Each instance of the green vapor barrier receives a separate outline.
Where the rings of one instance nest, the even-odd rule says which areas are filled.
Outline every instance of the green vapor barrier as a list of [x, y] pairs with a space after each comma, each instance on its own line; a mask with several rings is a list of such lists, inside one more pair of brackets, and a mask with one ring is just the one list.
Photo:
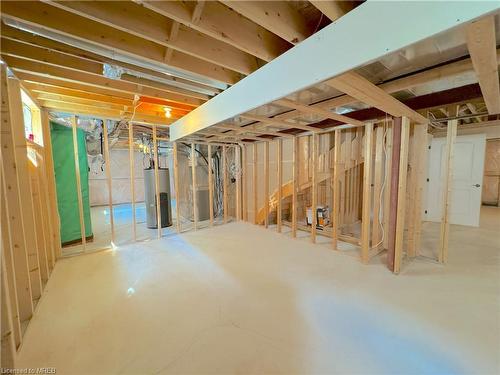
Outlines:
[[[56, 123], [50, 122], [54, 167], [56, 183], [58, 209], [61, 226], [60, 231], [62, 244], [68, 243], [81, 240], [81, 235], [75, 167], [73, 142], [72, 129]], [[77, 129], [78, 154], [80, 174], [86, 237], [92, 236], [89, 195], [88, 164], [86, 149], [85, 133], [82, 129]]]

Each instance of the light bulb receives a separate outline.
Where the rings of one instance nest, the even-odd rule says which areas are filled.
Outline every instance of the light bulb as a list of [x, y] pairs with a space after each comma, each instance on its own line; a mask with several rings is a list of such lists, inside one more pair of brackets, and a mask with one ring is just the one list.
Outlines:
[[171, 118], [171, 108], [169, 107], [164, 107], [165, 115], [167, 118]]

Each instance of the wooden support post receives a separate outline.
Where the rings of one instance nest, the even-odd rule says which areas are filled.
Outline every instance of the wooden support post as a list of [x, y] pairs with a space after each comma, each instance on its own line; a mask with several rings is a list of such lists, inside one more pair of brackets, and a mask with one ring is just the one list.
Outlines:
[[213, 199], [213, 183], [212, 162], [212, 149], [210, 144], [208, 144], [208, 172], [209, 204], [209, 220], [210, 226], [213, 226], [214, 220]]
[[383, 126], [378, 126], [375, 130], [375, 160], [374, 171], [373, 208], [373, 217], [372, 240], [372, 246], [376, 248], [379, 244], [381, 238], [380, 233], [380, 222], [381, 204], [382, 196], [381, 196], [383, 180], [382, 172], [383, 162], [383, 142], [384, 130]]
[[9, 100], [11, 133], [14, 147], [16, 171], [18, 182], [18, 192], [21, 198], [21, 210], [26, 248], [28, 257], [28, 264], [30, 275], [30, 279], [32, 290], [32, 299], [37, 300], [41, 297], [42, 285], [40, 273], [40, 267], [38, 251], [39, 247], [37, 241], [37, 236], [33, 235], [36, 229], [35, 224], [33, 201], [31, 186], [28, 168], [27, 143], [24, 128], [24, 122], [20, 84], [17, 79], [7, 79]]
[[346, 190], [346, 153], [347, 133], [344, 137], [344, 142], [341, 142], [340, 153], [340, 162], [341, 168], [339, 168], [340, 180], [340, 194], [339, 217], [339, 225], [345, 223], [345, 212]]
[[52, 151], [52, 146], [48, 111], [43, 108], [40, 112], [43, 136], [44, 152], [44, 167], [46, 176], [48, 195], [49, 215], [51, 220], [54, 257], [54, 261], [61, 256], [60, 222], [57, 201], [57, 197], [55, 183], [55, 176]]
[[[179, 206], [180, 202], [180, 191], [178, 171], [179, 166], [178, 165], [178, 146], [177, 141], [173, 143], [174, 175], [174, 183], [176, 198], [176, 227], [177, 233], [181, 233], [180, 210]], [[213, 207], [212, 209], [212, 218], [213, 216]], [[210, 158], [209, 161], [210, 163]]]
[[351, 211], [351, 172], [352, 172], [351, 168], [352, 166], [351, 157], [352, 135], [351, 130], [346, 131], [345, 148], [345, 156], [344, 160], [345, 172], [345, 217], [348, 231], [350, 231], [351, 226], [352, 222]]
[[[22, 339], [21, 326], [20, 303], [26, 303], [26, 306], [31, 306], [31, 297], [26, 293], [30, 292], [29, 283], [29, 279], [25, 280], [21, 278], [23, 276], [23, 270], [17, 274], [15, 260], [16, 254], [13, 255], [12, 239], [15, 235], [11, 234], [12, 228], [11, 223], [12, 219], [9, 218], [7, 199], [9, 199], [6, 189], [4, 174], [0, 172], [0, 188], [1, 192], [0, 196], [2, 209], [0, 219], [3, 225], [1, 232], [1, 239], [2, 257], [4, 257], [5, 268], [3, 284], [9, 293], [8, 302], [12, 315], [12, 328], [16, 349], [20, 346]], [[25, 301], [21, 301], [22, 295], [18, 295], [17, 288], [23, 287], [27, 284], [27, 290], [25, 290]], [[0, 162], [3, 162], [2, 152], [0, 154]], [[27, 262], [24, 271], [27, 276]], [[2, 129], [2, 137], [7, 136]], [[31, 316], [31, 310], [28, 310], [28, 316]], [[5, 113], [2, 112], [2, 121], [4, 118]], [[18, 247], [17, 251], [21, 250]]]
[[438, 256], [438, 261], [441, 263], [446, 263], [448, 258], [449, 228], [450, 224], [449, 221], [449, 217], [451, 198], [451, 194], [453, 179], [453, 169], [454, 147], [457, 131], [458, 120], [452, 120], [448, 122], [447, 131], [447, 138], [444, 164], [442, 168], [443, 181], [442, 200], [443, 204], [442, 211], [440, 238]]
[[396, 223], [395, 243], [394, 262], [394, 273], [399, 273], [401, 268], [403, 251], [403, 240], [405, 224], [406, 191], [408, 160], [408, 150], [410, 126], [410, 119], [403, 116], [401, 130], [401, 142], [400, 151], [399, 170], [398, 193]]
[[389, 269], [394, 272], [395, 270], [395, 256], [396, 234], [396, 230], [398, 207], [398, 195], [400, 154], [401, 148], [402, 118], [399, 117], [394, 119], [392, 127], [392, 153], [391, 157], [390, 188], [389, 211], [389, 224], [386, 230], [388, 238], [387, 264]]
[[257, 146], [254, 142], [253, 147], [253, 181], [252, 185], [253, 189], [253, 202], [254, 220], [254, 224], [258, 224], [258, 220], [257, 215], [258, 217], [257, 196]]
[[415, 241], [415, 201], [417, 186], [417, 178], [416, 173], [420, 150], [416, 146], [418, 139], [415, 129], [415, 124], [413, 127], [413, 136], [410, 129], [410, 137], [408, 161], [408, 170], [406, 198], [406, 223], [407, 253], [408, 257], [412, 258], [416, 256]]
[[415, 256], [419, 255], [421, 244], [422, 218], [422, 205], [424, 193], [425, 179], [427, 165], [428, 145], [427, 137], [428, 125], [426, 124], [415, 125], [416, 142], [415, 146], [416, 152], [418, 156], [418, 160], [416, 174], [416, 188], [415, 203], [414, 218], [415, 232], [414, 236]]
[[368, 263], [369, 259], [370, 241], [370, 225], [371, 203], [371, 187], [372, 165], [372, 141], [373, 123], [367, 123], [365, 126], [364, 164], [363, 175], [363, 191], [362, 212], [361, 245], [361, 257], [363, 263]]
[[361, 144], [363, 136], [363, 128], [359, 126], [356, 130], [356, 138], [357, 142], [356, 142], [355, 171], [355, 195], [354, 199], [355, 207], [355, 219], [357, 222], [360, 218], [360, 194], [362, 182], [361, 179], [361, 165], [360, 165], [362, 157], [362, 150]]
[[311, 190], [312, 194], [311, 205], [311, 214], [312, 218], [311, 229], [311, 239], [312, 243], [316, 243], [317, 221], [317, 174], [318, 142], [318, 135], [313, 133], [312, 138], [312, 179]]
[[339, 215], [340, 193], [340, 163], [341, 133], [341, 129], [335, 129], [334, 148], [334, 161], [333, 184], [333, 194], [332, 217], [332, 245], [333, 249], [338, 250], [338, 241]]
[[277, 162], [276, 160], [277, 168], [277, 184], [278, 188], [277, 201], [277, 231], [280, 233], [282, 230], [282, 187], [283, 183], [282, 170], [282, 140], [278, 138], [277, 143]]
[[[107, 180], [108, 196], [108, 202], [110, 217], [111, 233], [112, 243], [114, 244], [116, 239], [115, 238], [114, 215], [113, 209], [112, 186], [110, 159], [109, 147], [108, 130], [106, 124], [106, 120], [103, 120], [103, 125], [102, 129], [104, 146], [104, 151], [105, 171]], [[134, 221], [134, 229], [135, 227], [135, 219]]]
[[223, 222], [226, 223], [228, 222], [228, 184], [227, 163], [227, 146], [223, 145], [225, 146], [222, 146], [223, 150], [222, 151], [222, 158], [223, 184]]
[[31, 192], [33, 201], [34, 229], [33, 235], [37, 238], [38, 251], [39, 267], [42, 284], [42, 290], [48, 280], [49, 274], [47, 254], [45, 240], [45, 234], [44, 221], [42, 217], [41, 199], [39, 187], [38, 168], [30, 162], [29, 164], [30, 182]]
[[292, 183], [293, 187], [292, 196], [292, 237], [295, 238], [297, 233], [297, 190], [298, 168], [298, 137], [294, 136], [293, 140], [292, 171]]
[[247, 171], [247, 148], [243, 145], [242, 147], [241, 145], [242, 153], [242, 159], [241, 157], [242, 163], [241, 175], [242, 183], [242, 211], [243, 219], [244, 221], [248, 221], [248, 205], [247, 198], [248, 200], [247, 191], [247, 180], [248, 176]]
[[53, 226], [54, 222], [51, 217], [51, 205], [50, 194], [48, 188], [48, 183], [47, 179], [48, 174], [46, 170], [46, 164], [45, 160], [46, 156], [46, 150], [40, 147], [37, 151], [39, 184], [39, 188], [41, 199], [40, 205], [41, 205], [43, 221], [46, 230], [44, 234], [46, 245], [47, 256], [49, 271], [49, 276], [55, 264], [55, 257], [54, 230]]
[[384, 238], [383, 245], [384, 249], [389, 249], [389, 222], [391, 206], [391, 181], [392, 161], [393, 149], [392, 145], [393, 143], [392, 126], [390, 123], [386, 123], [386, 127], [385, 146], [385, 164], [384, 171], [385, 169], [384, 203], [383, 213], [384, 227]]
[[129, 144], [129, 156], [130, 178], [131, 201], [132, 205], [132, 217], [133, 239], [134, 243], [137, 239], [136, 224], [136, 218], [135, 195], [135, 169], [134, 146], [133, 123], [129, 122], [128, 142]]
[[17, 164], [15, 156], [15, 146], [12, 128], [21, 124], [15, 124], [12, 120], [10, 109], [10, 99], [8, 93], [7, 84], [6, 69], [5, 64], [0, 65], [1, 73], [1, 120], [0, 124], [2, 137], [0, 138], [1, 144], [0, 152], [2, 177], [2, 187], [5, 205], [2, 210], [2, 216], [5, 215], [6, 221], [2, 217], [2, 244], [6, 244], [4, 235], [8, 234], [9, 248], [2, 247], [5, 253], [9, 252], [11, 259], [10, 267], [15, 271], [14, 277], [16, 282], [15, 287], [17, 294], [17, 299], [19, 314], [19, 320], [22, 322], [31, 318], [33, 311], [33, 299], [29, 268], [28, 252], [25, 239], [25, 233], [24, 224], [22, 218], [22, 203], [19, 187], [19, 180], [17, 174]]
[[160, 239], [162, 235], [162, 225], [161, 214], [160, 199], [159, 176], [159, 160], [158, 151], [157, 130], [156, 125], [152, 125], [153, 141], [154, 174], [155, 180], [156, 213], [157, 231], [157, 238]]
[[0, 368], [14, 368], [16, 348], [16, 328], [14, 322], [18, 318], [13, 315], [12, 307], [10, 303], [11, 299], [10, 293], [11, 289], [7, 275], [7, 272], [4, 255], [4, 251], [0, 251], [0, 309], [1, 313], [0, 320], [1, 347], [0, 364]]
[[269, 216], [270, 212], [269, 205], [269, 142], [265, 142], [264, 145], [265, 145], [264, 166], [264, 201], [265, 213], [264, 224], [265, 228], [267, 228], [269, 223]]
[[77, 118], [73, 115], [71, 118], [72, 129], [73, 141], [74, 154], [75, 170], [76, 183], [79, 212], [80, 228], [82, 243], [83, 243], [84, 253], [86, 250], [86, 230], [85, 226], [84, 213], [83, 200], [81, 188], [81, 181], [79, 160], [78, 149], [77, 124]]
[[239, 221], [241, 220], [241, 166], [240, 147], [238, 146], [234, 146], [235, 168], [237, 172], [236, 179], [236, 208], [235, 206], [236, 212], [236, 220]]
[[[191, 161], [192, 183], [192, 195], [193, 207], [192, 205], [193, 213], [193, 221], [194, 229], [197, 230], [198, 220], [197, 194], [197, 188], [196, 155], [195, 144], [191, 142]], [[224, 209], [225, 211], [225, 207], [224, 205]]]

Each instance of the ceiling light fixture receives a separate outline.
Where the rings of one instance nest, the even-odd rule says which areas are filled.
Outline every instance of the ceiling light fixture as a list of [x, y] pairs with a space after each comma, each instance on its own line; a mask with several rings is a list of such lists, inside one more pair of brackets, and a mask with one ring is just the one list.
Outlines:
[[165, 115], [167, 118], [171, 118], [172, 114], [171, 113], [171, 108], [169, 107], [164, 107]]

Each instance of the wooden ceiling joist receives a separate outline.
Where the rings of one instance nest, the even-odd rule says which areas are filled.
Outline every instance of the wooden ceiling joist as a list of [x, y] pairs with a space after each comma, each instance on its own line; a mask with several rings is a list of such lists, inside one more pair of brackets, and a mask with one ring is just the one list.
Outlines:
[[359, 126], [365, 125], [360, 121], [356, 120], [343, 115], [337, 114], [328, 110], [323, 109], [315, 106], [311, 106], [303, 104], [287, 99], [281, 99], [275, 102], [275, 103], [286, 107], [295, 109], [300, 112], [313, 114], [327, 118], [345, 122], [347, 124]]
[[38, 83], [24, 82], [23, 85], [36, 95], [42, 94], [59, 95], [77, 98], [87, 99], [121, 105], [123, 106], [132, 105], [133, 101], [133, 95], [130, 95], [128, 99], [120, 97], [109, 95], [105, 95], [89, 92], [48, 85]]
[[171, 93], [153, 88], [129, 82], [111, 79], [91, 73], [74, 70], [59, 66], [55, 66], [11, 56], [2, 55], [3, 60], [15, 71], [31, 73], [45, 76], [54, 77], [62, 80], [85, 84], [85, 85], [111, 89], [131, 94], [137, 94], [160, 98], [185, 105], [195, 107], [203, 103], [199, 99], [191, 98], [183, 95]]
[[[255, 57], [221, 41], [200, 33], [183, 25], [174, 27], [174, 21], [131, 1], [50, 1], [49, 3], [62, 9], [123, 31], [167, 47], [220, 66], [247, 75], [258, 68], [259, 64]], [[171, 30], [176, 30], [174, 39], [170, 34]]]
[[311, 131], [315, 132], [319, 131], [319, 130], [307, 125], [292, 123], [273, 118], [257, 115], [243, 114], [238, 117], [260, 122], [260, 124], [252, 124], [256, 128], [264, 128], [269, 125], [286, 129], [291, 129], [293, 128], [307, 131]]
[[[103, 70], [103, 64], [98, 62], [70, 55], [57, 52], [15, 41], [7, 39], [2, 39], [2, 55], [6, 55], [48, 64], [86, 73], [90, 73], [104, 78], [102, 74]], [[209, 96], [198, 93], [188, 90], [142, 78], [137, 77], [127, 74], [122, 74], [119, 80], [134, 83], [146, 87], [158, 89], [173, 94], [179, 99], [183, 97], [198, 99], [202, 101], [208, 100]]]
[[[448, 64], [428, 69], [402, 78], [398, 78], [378, 85], [379, 88], [390, 94], [405, 90], [407, 90], [444, 79], [451, 79], [456, 76], [469, 72], [473, 70], [472, 62], [470, 58], [461, 60]], [[348, 95], [342, 95], [310, 105], [308, 107], [328, 110], [334, 108], [353, 104], [360, 102], [355, 98]], [[284, 120], [300, 117], [302, 112], [297, 110], [274, 116], [279, 119]], [[498, 61], [500, 61], [500, 49], [496, 51]], [[279, 105], [279, 100], [275, 102]]]
[[[58, 102], [70, 104], [76, 104], [94, 106], [99, 108], [103, 108], [119, 110], [126, 110], [127, 105], [123, 105], [107, 101], [102, 100], [98, 100], [87, 98], [81, 98], [72, 96], [62, 95], [50, 93], [41, 93], [33, 92], [36, 99], [40, 101], [45, 101]], [[127, 106], [132, 106], [130, 104]]]
[[345, 1], [323, 0], [312, 0], [308, 1], [311, 3], [318, 9], [327, 17], [332, 21], [334, 21], [341, 17], [349, 11], [353, 9], [355, 5], [355, 1]]
[[296, 44], [302, 41], [315, 32], [309, 28], [306, 21], [303, 16], [286, 1], [221, 1], [226, 5], [237, 12], [259, 25], [272, 32], [292, 44]]
[[500, 84], [496, 46], [495, 20], [493, 15], [479, 20], [468, 25], [467, 30], [467, 44], [472, 61], [489, 114], [495, 114], [500, 113]]
[[[41, 27], [47, 30], [69, 36], [83, 41], [92, 43], [98, 46], [143, 60], [161, 64], [168, 68], [164, 61], [165, 54], [167, 47], [98, 22], [76, 15], [53, 6], [36, 1], [2, 2], [2, 16], [25, 23]], [[212, 63], [191, 56], [179, 51], [175, 51], [168, 65], [182, 71], [189, 72], [228, 84], [233, 84], [241, 78], [241, 74]], [[193, 80], [197, 79], [193, 75]]]
[[[70, 113], [78, 115], [92, 116], [103, 119], [124, 120], [130, 120], [132, 115], [131, 113], [121, 111], [111, 110], [82, 105], [70, 104], [70, 105], [62, 103], [43, 101], [41, 105], [49, 110], [60, 112]], [[135, 112], [134, 123], [152, 124], [157, 125], [168, 126], [171, 122], [167, 119]]]
[[215, 128], [219, 128], [227, 130], [231, 130], [235, 132], [240, 134], [249, 133], [263, 135], [270, 135], [278, 137], [292, 137], [294, 136], [286, 133], [278, 132], [267, 129], [258, 129], [253, 126], [240, 126], [228, 124], [218, 124], [213, 127]]
[[192, 2], [182, 1], [142, 1], [137, 1], [146, 7], [204, 34], [233, 46], [256, 57], [265, 61], [270, 61], [277, 57], [293, 46], [292, 45], [262, 27], [247, 19], [217, 1], [207, 1], [204, 6], [202, 16], [199, 20], [193, 20], [193, 10], [196, 4]]
[[197, 133], [200, 135], [207, 135], [215, 137], [218, 139], [231, 139], [239, 141], [243, 139], [250, 139], [258, 141], [263, 141], [267, 140], [264, 138], [257, 137], [250, 135], [242, 135], [230, 133], [213, 131], [211, 130], [205, 130], [201, 133]]
[[[467, 2], [458, 7], [450, 7], [446, 3], [413, 2], [409, 3], [395, 2], [365, 2], [354, 10], [317, 32], [313, 37], [305, 40], [286, 53], [265, 65], [248, 77], [229, 88], [174, 123], [170, 130], [171, 139], [176, 140], [205, 128], [253, 110], [263, 105], [285, 97], [350, 71], [391, 53], [497, 10], [496, 4], [485, 2]], [[391, 112], [408, 115], [416, 122], [427, 121], [424, 117], [395, 103], [388, 94], [384, 102], [380, 103]], [[410, 16], [415, 24], [426, 24], [425, 28], [408, 28], [407, 20]], [[359, 27], [361, 23], [366, 28], [377, 29], [377, 33], [361, 33]], [[405, 33], [394, 33], [395, 30], [404, 29]], [[343, 52], [331, 54], [332, 49]], [[374, 84], [370, 89], [377, 88]]]
[[427, 119], [402, 103], [380, 88], [355, 72], [352, 71], [341, 75], [326, 82], [329, 85], [364, 103], [368, 104], [385, 112], [396, 117], [408, 117], [413, 121], [419, 123], [426, 123]]
[[221, 91], [218, 89], [169, 75], [167, 75], [159, 71], [119, 61], [84, 50], [73, 46], [14, 28], [2, 23], [0, 32], [2, 39], [8, 39], [36, 46], [45, 48], [49, 50], [63, 53], [102, 63], [107, 63], [111, 65], [118, 66], [131, 71], [137, 72], [143, 75], [157, 78], [163, 82], [171, 82], [172, 85], [191, 91], [213, 96]]

